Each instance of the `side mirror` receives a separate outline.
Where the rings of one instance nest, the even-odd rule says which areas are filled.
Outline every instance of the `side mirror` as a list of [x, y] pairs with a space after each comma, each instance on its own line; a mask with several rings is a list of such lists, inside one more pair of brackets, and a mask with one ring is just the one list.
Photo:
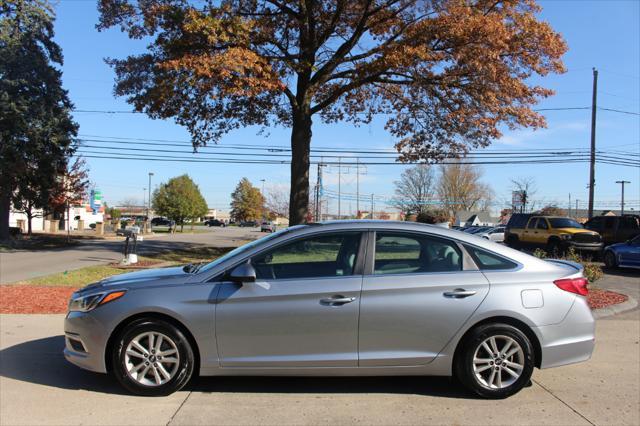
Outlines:
[[250, 262], [245, 262], [232, 270], [230, 274], [230, 280], [234, 282], [241, 283], [256, 282], [256, 272], [254, 268]]

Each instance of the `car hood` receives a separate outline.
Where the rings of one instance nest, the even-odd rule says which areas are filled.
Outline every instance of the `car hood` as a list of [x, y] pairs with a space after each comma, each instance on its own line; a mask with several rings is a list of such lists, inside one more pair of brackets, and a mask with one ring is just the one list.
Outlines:
[[622, 242], [618, 243], [612, 244], [606, 247], [608, 249], [618, 249], [624, 247], [628, 245], [627, 242]]
[[106, 287], [117, 286], [127, 286], [150, 281], [154, 281], [154, 284], [158, 284], [161, 282], [173, 282], [173, 278], [192, 276], [185, 271], [183, 266], [179, 266], [177, 267], [159, 268], [149, 269], [112, 276], [102, 280], [99, 284]]
[[577, 228], [556, 228], [557, 231], [572, 234], [584, 233], [592, 235], [599, 235], [597, 232], [588, 230], [589, 229]]

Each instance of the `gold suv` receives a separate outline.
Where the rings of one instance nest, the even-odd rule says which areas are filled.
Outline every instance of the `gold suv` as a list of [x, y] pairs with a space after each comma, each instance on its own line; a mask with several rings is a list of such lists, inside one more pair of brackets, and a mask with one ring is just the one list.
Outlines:
[[596, 232], [585, 229], [581, 224], [570, 218], [555, 216], [545, 216], [529, 214], [514, 214], [507, 225], [505, 232], [505, 240], [510, 247], [528, 246], [544, 247], [549, 251], [563, 251], [570, 247], [583, 251], [601, 251], [603, 244], [601, 236]]

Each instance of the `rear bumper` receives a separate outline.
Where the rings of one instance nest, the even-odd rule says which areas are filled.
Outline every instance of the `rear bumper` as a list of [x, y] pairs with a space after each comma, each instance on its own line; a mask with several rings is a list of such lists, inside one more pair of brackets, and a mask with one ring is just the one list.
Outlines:
[[595, 344], [595, 322], [590, 309], [585, 298], [577, 296], [565, 319], [561, 323], [548, 326], [536, 327], [534, 330], [540, 339], [542, 356], [541, 363], [541, 368], [548, 368], [590, 360]]

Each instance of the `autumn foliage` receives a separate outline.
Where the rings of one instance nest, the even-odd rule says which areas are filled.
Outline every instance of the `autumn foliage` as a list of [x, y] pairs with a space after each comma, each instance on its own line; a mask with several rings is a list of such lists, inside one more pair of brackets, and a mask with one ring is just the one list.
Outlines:
[[145, 53], [109, 61], [116, 71], [116, 94], [126, 96], [136, 109], [156, 118], [173, 118], [190, 131], [195, 147], [219, 140], [224, 133], [243, 126], [291, 126], [291, 176], [290, 221], [295, 225], [306, 218], [309, 190], [309, 159], [313, 116], [318, 115], [323, 122], [347, 121], [357, 124], [370, 122], [375, 114], [387, 114], [386, 128], [396, 139], [401, 161], [435, 160], [463, 155], [472, 147], [484, 147], [500, 135], [500, 127], [543, 127], [545, 119], [530, 108], [552, 91], [528, 83], [530, 76], [564, 72], [561, 57], [567, 48], [561, 37], [545, 22], [536, 19], [539, 8], [533, 0], [385, 0], [292, 1], [288, 0], [223, 1], [151, 0], [100, 0], [100, 29], [118, 26], [132, 38], [151, 40]]

